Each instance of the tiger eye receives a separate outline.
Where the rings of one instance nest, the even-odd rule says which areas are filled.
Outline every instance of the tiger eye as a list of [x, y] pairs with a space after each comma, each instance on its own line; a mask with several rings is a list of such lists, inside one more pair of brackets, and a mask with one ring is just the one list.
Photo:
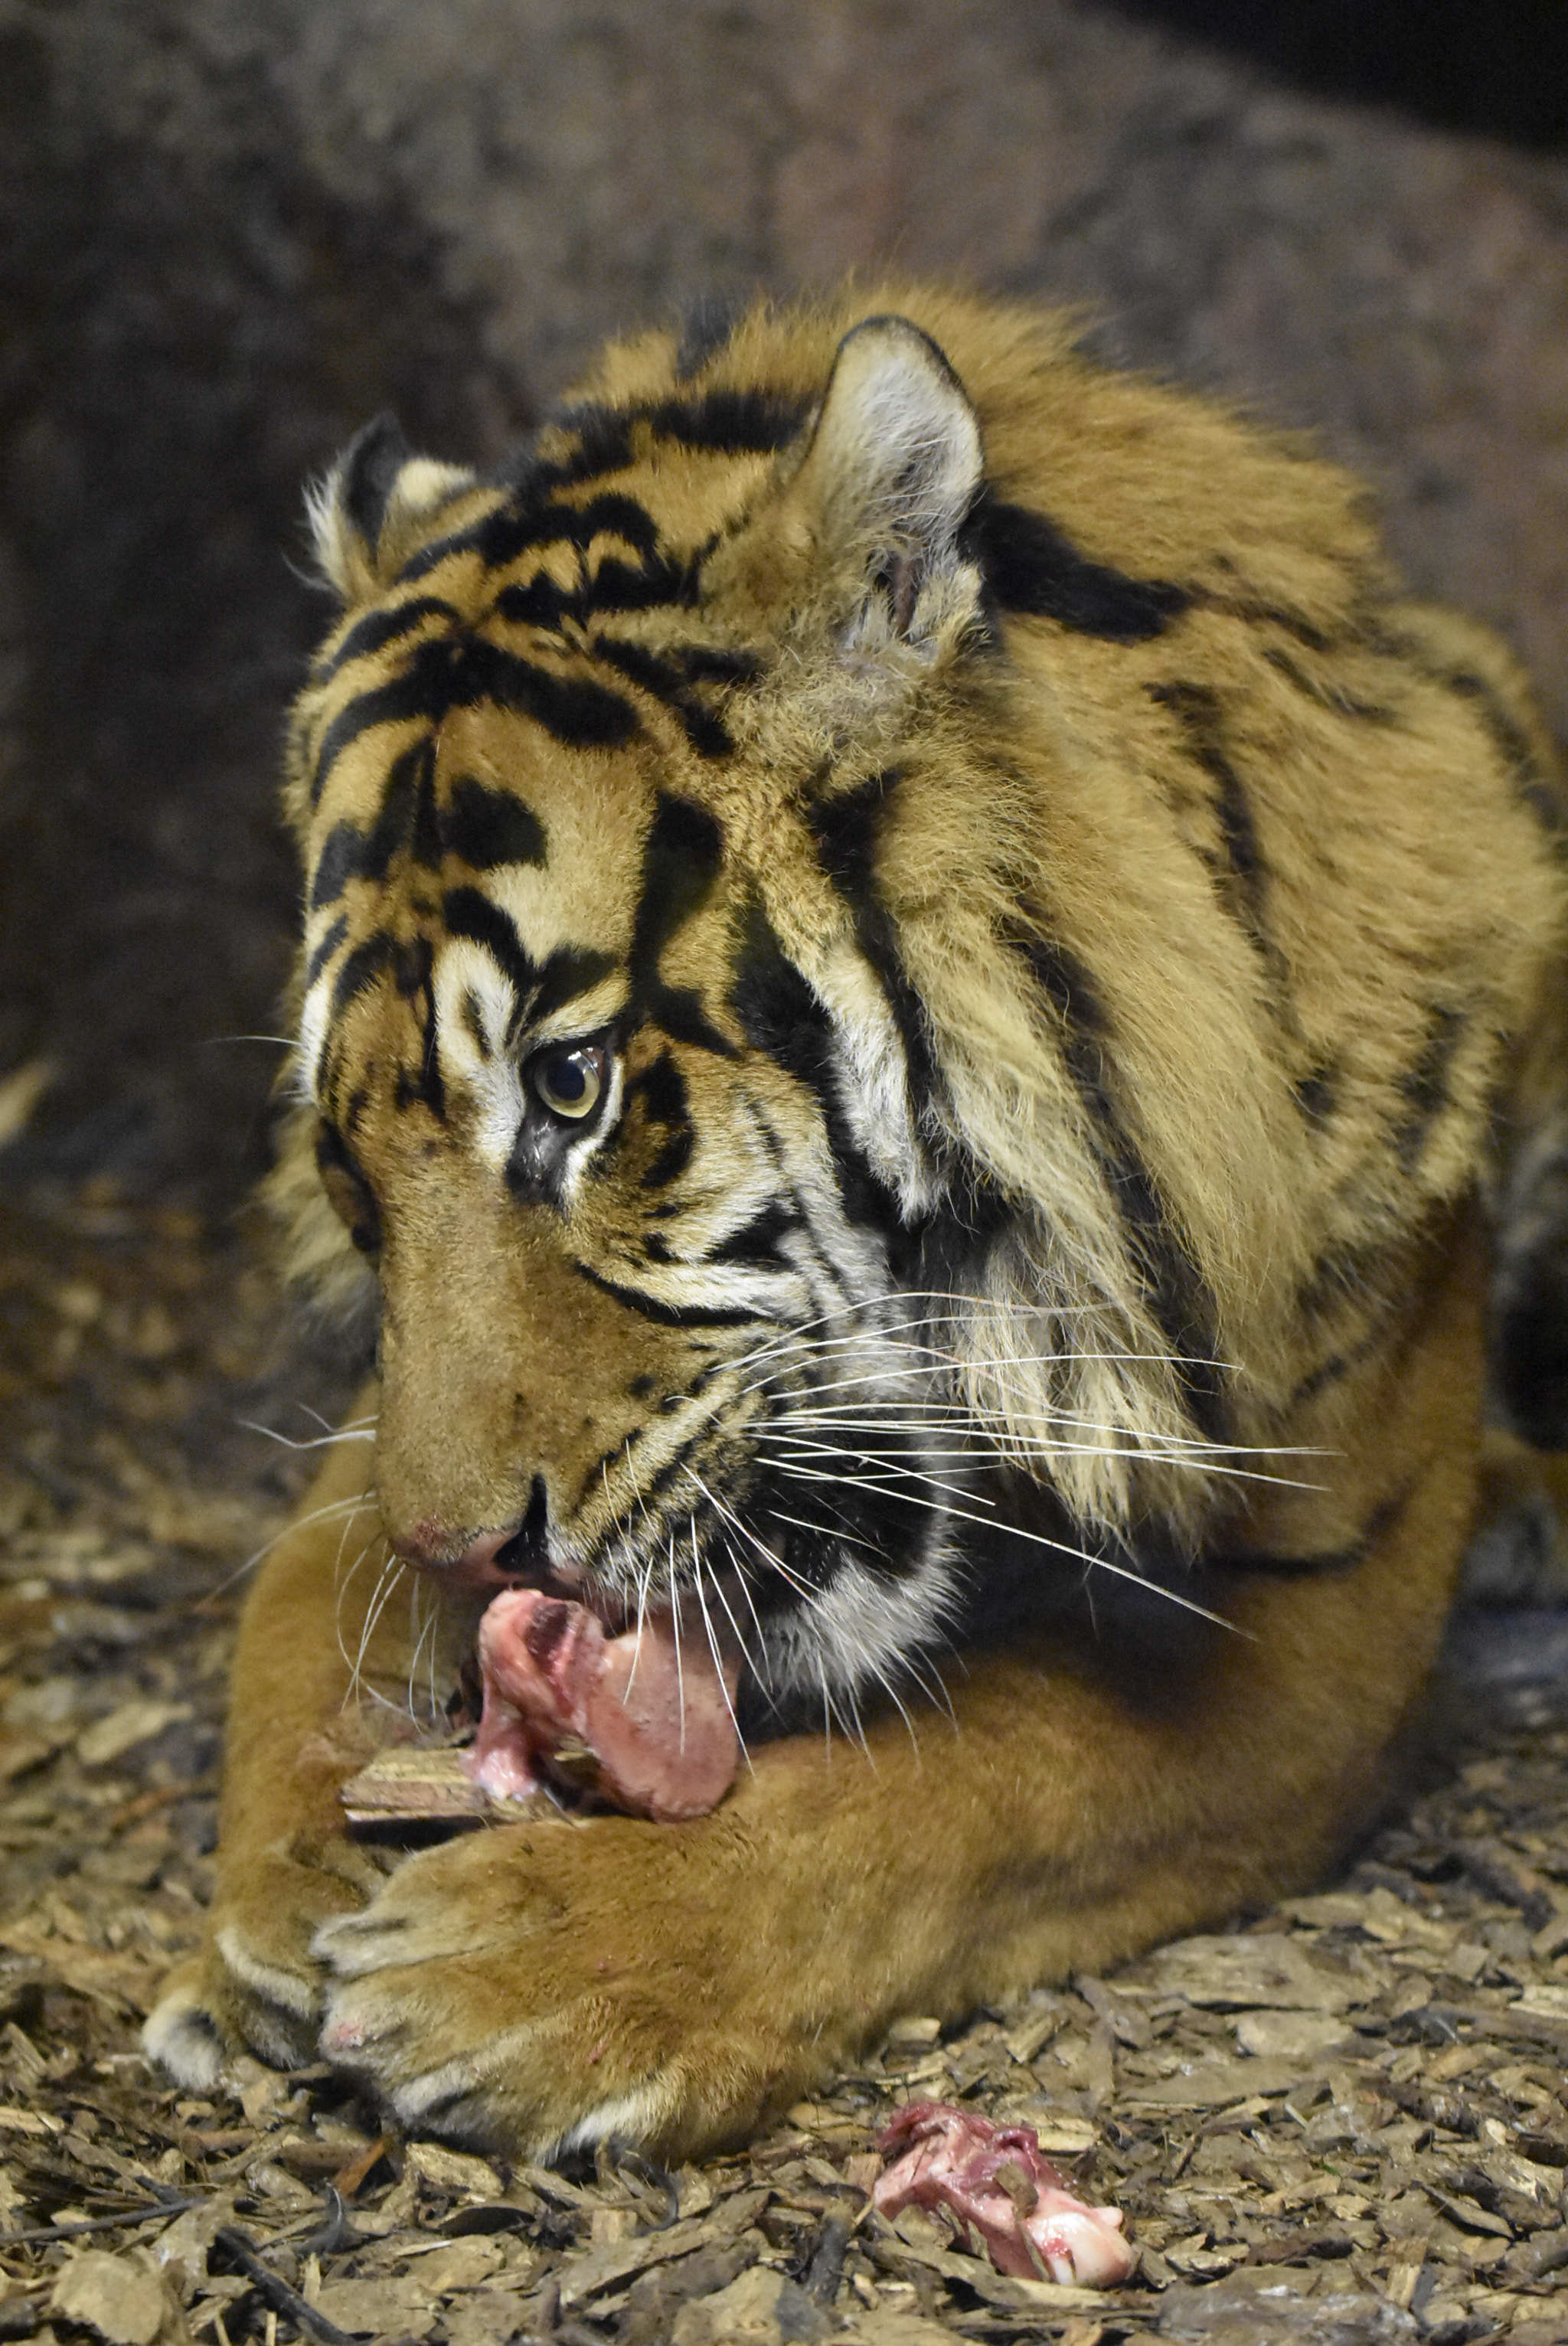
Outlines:
[[606, 1076], [606, 1054], [596, 1046], [581, 1046], [548, 1054], [536, 1063], [530, 1073], [534, 1090], [545, 1107], [556, 1116], [579, 1122], [593, 1113], [604, 1093]]

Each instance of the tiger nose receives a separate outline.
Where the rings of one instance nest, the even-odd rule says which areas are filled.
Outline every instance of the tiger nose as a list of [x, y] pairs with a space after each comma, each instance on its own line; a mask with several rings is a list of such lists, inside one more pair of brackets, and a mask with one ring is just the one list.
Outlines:
[[435, 1573], [453, 1585], [480, 1588], [504, 1585], [506, 1575], [496, 1567], [496, 1558], [515, 1535], [508, 1528], [470, 1535], [444, 1525], [438, 1518], [427, 1517], [410, 1530], [392, 1537], [391, 1544], [396, 1556], [420, 1569]]
[[473, 1534], [453, 1529], [431, 1516], [392, 1541], [395, 1553], [420, 1568], [437, 1572], [453, 1586], [486, 1589], [554, 1579], [548, 1545], [548, 1498], [542, 1475], [534, 1476], [528, 1506], [517, 1525]]

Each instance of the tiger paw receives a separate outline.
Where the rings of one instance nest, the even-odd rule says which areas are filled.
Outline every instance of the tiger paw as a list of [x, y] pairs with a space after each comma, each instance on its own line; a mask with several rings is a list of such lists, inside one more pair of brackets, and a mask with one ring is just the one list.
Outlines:
[[182, 2085], [203, 2091], [215, 2084], [232, 2056], [248, 2050], [276, 2067], [295, 2068], [314, 2061], [324, 1999], [324, 1977], [311, 1942], [324, 1923], [354, 1909], [378, 1887], [385, 1869], [378, 1854], [337, 1839], [309, 1860], [275, 1851], [248, 1869], [242, 1889], [219, 1897], [201, 1951], [172, 1973], [143, 2028], [144, 2049]]
[[553, 1821], [495, 1829], [409, 1858], [364, 1911], [325, 1925], [314, 1948], [332, 1975], [320, 2048], [328, 2059], [367, 2080], [402, 2121], [474, 2147], [541, 2157], [616, 2137], [676, 2158], [741, 2137], [795, 2097], [831, 2055], [783, 2020], [770, 1959], [769, 1915], [731, 1874], [740, 1853], [732, 1832], [716, 1819], [683, 1828], [600, 1818], [582, 1824]]

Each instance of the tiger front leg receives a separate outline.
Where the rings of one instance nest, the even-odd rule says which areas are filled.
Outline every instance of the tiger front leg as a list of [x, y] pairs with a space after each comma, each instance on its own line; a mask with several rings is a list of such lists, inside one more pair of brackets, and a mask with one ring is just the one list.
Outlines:
[[311, 1944], [321, 1925], [361, 1907], [382, 1885], [388, 1865], [383, 1854], [355, 1844], [345, 1831], [340, 1788], [406, 1719], [412, 1646], [409, 1602], [391, 1577], [408, 1578], [389, 1557], [371, 1488], [373, 1443], [361, 1430], [372, 1420], [376, 1394], [370, 1389], [290, 1525], [262, 1563], [243, 1612], [232, 1672], [214, 1896], [199, 1953], [172, 1974], [143, 2034], [148, 2051], [189, 2086], [210, 2086], [227, 2057], [245, 2048], [280, 2066], [314, 2060], [323, 2002], [323, 1974]]
[[758, 1749], [727, 1800], [708, 1817], [671, 1826], [615, 1817], [504, 1826], [410, 1858], [363, 1910], [326, 1926], [316, 1943], [333, 1976], [321, 2050], [369, 2082], [403, 2121], [473, 2145], [536, 2156], [614, 2137], [675, 2158], [741, 2138], [910, 2010], [952, 2018], [1043, 1980], [1104, 1965], [1315, 1877], [1386, 1791], [1385, 1759], [1431, 1660], [1469, 1501], [1469, 1461], [1440, 1462], [1355, 1570], [1330, 1579], [1237, 1584], [1232, 1613], [1239, 1634], [1199, 1625], [1164, 1676], [1123, 1672], [1092, 1649], [973, 1657], [951, 1687], [955, 1710], [874, 1725], [866, 1748], [800, 1738]]

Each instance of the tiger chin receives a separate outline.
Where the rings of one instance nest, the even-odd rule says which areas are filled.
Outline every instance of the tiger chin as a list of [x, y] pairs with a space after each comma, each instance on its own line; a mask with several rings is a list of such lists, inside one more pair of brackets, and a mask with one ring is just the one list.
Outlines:
[[[386, 419], [362, 432], [311, 503], [320, 563], [341, 613], [295, 707], [285, 793], [306, 876], [290, 1092], [273, 1193], [294, 1270], [333, 1311], [374, 1314], [378, 1373], [252, 1590], [239, 1639], [209, 1934], [148, 2024], [148, 2047], [194, 2086], [242, 2046], [285, 2066], [328, 2055], [412, 2126], [535, 2157], [616, 2137], [674, 2158], [745, 2137], [908, 2011], [948, 2016], [1138, 1950], [1317, 1878], [1384, 1804], [1436, 1650], [1477, 1498], [1493, 1224], [1561, 1117], [1563, 899], [1552, 750], [1508, 655], [1479, 628], [1403, 598], [1355, 486], [1308, 451], [1176, 390], [1092, 365], [1062, 320], [955, 293], [896, 284], [615, 344], [528, 444], [490, 474], [413, 456]], [[635, 1619], [701, 1674], [723, 1648], [744, 1760], [722, 1799], [680, 1823], [528, 1801], [512, 1821], [400, 1858], [346, 1832], [340, 1790], [378, 1744], [442, 1733], [495, 1586], [551, 1591], [622, 1635]]]

